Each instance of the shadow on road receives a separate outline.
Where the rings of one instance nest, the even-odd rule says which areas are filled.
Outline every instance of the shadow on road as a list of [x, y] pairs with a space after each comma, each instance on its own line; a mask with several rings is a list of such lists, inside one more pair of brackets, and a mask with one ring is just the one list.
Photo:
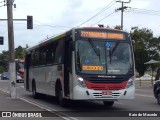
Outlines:
[[[77, 100], [79, 101], [75, 100], [67, 100], [67, 107], [66, 105], [67, 111], [71, 111], [69, 110], [74, 111], [102, 111], [106, 110], [111, 111], [126, 111], [129, 109], [124, 109], [119, 106], [119, 108], [116, 104], [116, 106], [114, 105], [111, 107], [104, 106], [102, 101], [85, 101]], [[50, 104], [52, 104], [56, 106], [59, 106], [59, 104], [56, 98], [51, 96], [45, 95], [41, 95], [38, 99], [38, 100], [49, 103]], [[29, 96], [32, 100], [32, 95], [28, 95], [28, 98]]]

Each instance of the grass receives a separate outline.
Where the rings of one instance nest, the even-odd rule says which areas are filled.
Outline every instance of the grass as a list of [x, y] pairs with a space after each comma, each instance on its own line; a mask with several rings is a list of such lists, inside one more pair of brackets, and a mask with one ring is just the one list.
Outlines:
[[[152, 86], [152, 81], [150, 80], [143, 80], [139, 81], [141, 80], [136, 80], [135, 84], [136, 86], [136, 88], [145, 87], [152, 87], [153, 85]], [[153, 79], [153, 83], [154, 85], [154, 81]]]
[[[151, 76], [152, 76], [152, 73], [151, 72], [147, 72], [143, 74], [147, 74]], [[140, 74], [136, 72], [136, 76], [138, 79], [138, 77], [142, 77], [138, 75]], [[157, 73], [155, 72], [153, 72], [153, 77], [155, 77]]]

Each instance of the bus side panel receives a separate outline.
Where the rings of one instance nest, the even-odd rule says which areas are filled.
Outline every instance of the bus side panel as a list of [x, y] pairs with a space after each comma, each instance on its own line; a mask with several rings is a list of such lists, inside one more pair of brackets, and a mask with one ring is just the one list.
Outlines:
[[42, 67], [36, 67], [32, 68], [32, 70], [33, 74], [29, 74], [34, 76], [30, 76], [32, 82], [33, 79], [34, 80], [35, 80], [36, 87], [36, 91], [39, 93], [46, 93], [46, 89], [45, 91], [46, 87], [45, 82], [45, 67], [41, 66]]
[[59, 80], [61, 81], [62, 89], [63, 89], [64, 74], [63, 72], [64, 66], [65, 65], [60, 64], [62, 65], [55, 65], [46, 67], [46, 74], [45, 72], [46, 76], [46, 81], [45, 79], [46, 83], [46, 92], [48, 95], [55, 96], [55, 91], [56, 81]]
[[27, 88], [27, 84], [26, 81], [27, 83], [26, 76], [26, 70], [24, 70], [24, 86], [25, 90], [27, 90], [28, 92], [29, 88]]
[[29, 68], [29, 77], [28, 81], [29, 85], [29, 91], [32, 91], [32, 77], [33, 71], [32, 73], [32, 68]]
[[27, 54], [26, 52], [25, 62], [24, 69], [24, 86], [27, 91], [31, 91], [33, 89], [30, 87], [29, 74], [30, 69], [29, 71], [30, 67], [31, 54]]
[[75, 53], [76, 52], [72, 51], [72, 74], [69, 75], [69, 80], [70, 86], [69, 84], [70, 88], [70, 99], [73, 99], [74, 98], [74, 94], [72, 93], [74, 93], [74, 89], [73, 89], [75, 85], [76, 87], [77, 82], [76, 77], [75, 64]]
[[26, 90], [31, 92], [32, 90], [32, 81], [31, 76], [32, 72], [32, 68], [31, 67], [28, 71], [29, 71], [29, 76], [27, 77], [27, 69], [25, 69], [24, 76], [24, 86]]
[[[30, 68], [29, 71], [29, 78], [28, 83], [29, 81], [29, 87], [28, 91], [32, 91], [32, 81], [35, 80], [36, 84], [36, 89], [38, 93], [41, 93], [53, 96], [55, 96], [55, 90], [56, 80], [60, 80], [61, 81], [62, 89], [65, 89], [63, 88], [63, 84], [64, 76], [63, 69], [64, 65], [52, 65], [43, 67], [38, 67]], [[25, 71], [25, 89], [26, 87], [26, 69]], [[59, 67], [63, 68], [62, 69], [62, 70], [58, 71]]]

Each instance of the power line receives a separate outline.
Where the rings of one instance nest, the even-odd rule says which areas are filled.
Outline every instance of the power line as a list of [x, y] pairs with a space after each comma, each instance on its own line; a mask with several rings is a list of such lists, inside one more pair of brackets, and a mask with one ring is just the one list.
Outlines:
[[33, 20], [36, 22], [42, 24], [39, 26], [47, 26], [57, 28], [64, 28], [67, 29], [72, 27], [62, 26], [55, 26], [47, 24], [42, 23], [36, 20]]
[[[108, 9], [116, 3], [115, 0], [114, 0], [111, 2], [101, 10], [90, 18], [84, 22], [77, 26], [78, 27], [86, 23], [97, 16], [103, 12]], [[114, 2], [114, 3], [113, 4], [113, 2]]]
[[6, 5], [1, 5], [0, 7], [2, 7]]
[[0, 3], [4, 3], [4, 4], [0, 6], [1, 7], [5, 6], [5, 1], [6, 0], [0, 2]]
[[135, 13], [140, 14], [153, 15], [160, 16], [160, 12], [159, 14], [151, 13], [140, 12], [136, 11], [138, 12], [134, 11], [132, 12]]
[[134, 10], [130, 12], [141, 14], [154, 15], [160, 16], [160, 11], [151, 10], [145, 9], [131, 8], [131, 10]]
[[131, 9], [139, 11], [152, 12], [160, 12], [160, 11], [153, 10], [145, 9], [133, 8], [131, 8]]
[[[61, 26], [55, 26], [42, 23], [38, 21], [34, 20], [36, 22], [41, 24], [35, 24], [33, 25], [40, 26], [44, 26], [51, 27], [55, 29], [61, 29], [66, 30], [67, 29], [71, 29], [73, 27]], [[14, 22], [14, 24], [27, 24], [25, 23], [20, 23]], [[2, 21], [5, 22], [7, 21]], [[6, 20], [5, 18], [4, 20]], [[2, 18], [2, 20], [3, 20], [3, 19]], [[23, 20], [23, 19], [22, 18], [22, 20]]]
[[5, 3], [5, 1], [6, 0], [0, 2], [1, 3]]
[[92, 25], [92, 26], [102, 21], [113, 14], [114, 13], [116, 12], [113, 12], [103, 18], [97, 22], [93, 24]]

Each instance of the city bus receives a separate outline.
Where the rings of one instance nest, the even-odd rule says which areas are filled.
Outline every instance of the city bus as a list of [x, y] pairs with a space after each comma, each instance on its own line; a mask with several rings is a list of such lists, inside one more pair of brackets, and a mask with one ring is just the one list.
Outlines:
[[25, 60], [23, 59], [15, 59], [16, 69], [16, 82], [19, 83], [23, 83], [24, 81], [24, 66]]
[[116, 100], [123, 99], [134, 99], [135, 93], [135, 65], [134, 60], [133, 45], [130, 36], [127, 32], [119, 30], [114, 29], [110, 29], [99, 27], [83, 27], [79, 28], [74, 28], [64, 33], [49, 39], [41, 43], [26, 50], [25, 65], [25, 90], [32, 92], [34, 98], [38, 98], [39, 94], [45, 94], [57, 97], [61, 106], [65, 106], [68, 100], [82, 100], [103, 101], [105, 106], [112, 106]]

